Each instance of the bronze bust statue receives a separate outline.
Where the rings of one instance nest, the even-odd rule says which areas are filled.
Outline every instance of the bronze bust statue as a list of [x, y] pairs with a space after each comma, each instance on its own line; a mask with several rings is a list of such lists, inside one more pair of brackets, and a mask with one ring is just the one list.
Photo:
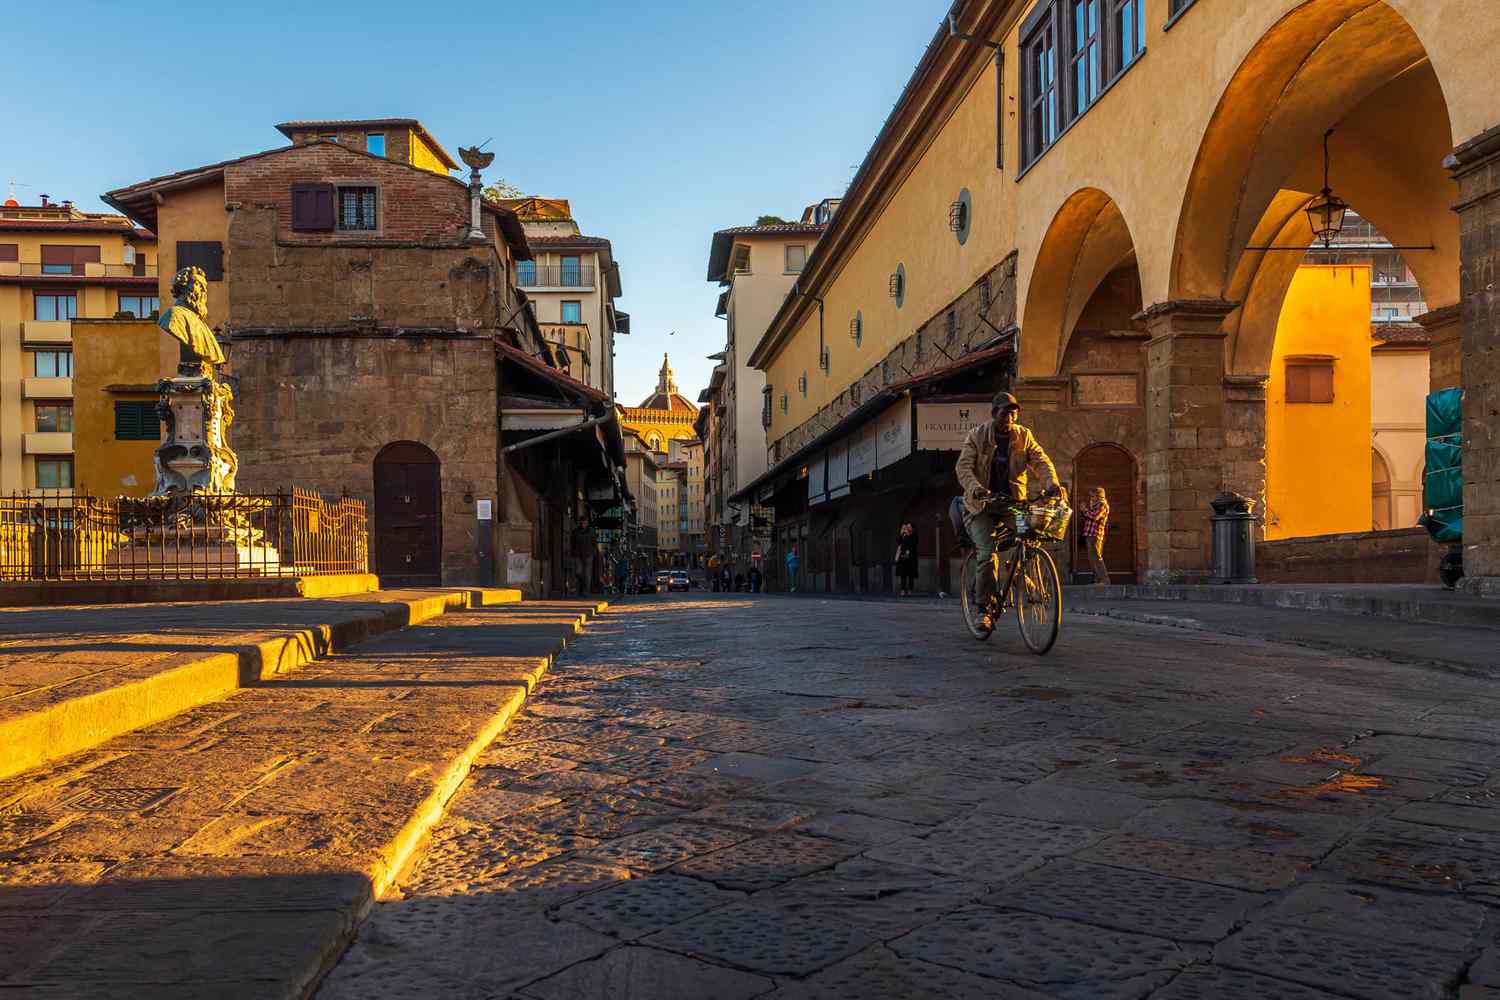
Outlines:
[[224, 365], [225, 359], [222, 350], [212, 330], [205, 321], [207, 310], [207, 281], [203, 271], [196, 267], [186, 267], [176, 273], [171, 288], [175, 303], [160, 316], [158, 326], [182, 344], [179, 369], [182, 374], [207, 374], [205, 366]]

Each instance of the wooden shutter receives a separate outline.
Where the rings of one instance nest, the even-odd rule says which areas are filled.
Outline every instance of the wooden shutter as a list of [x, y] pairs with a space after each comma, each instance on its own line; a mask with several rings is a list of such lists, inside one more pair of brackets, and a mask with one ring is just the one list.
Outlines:
[[18, 244], [0, 244], [0, 262], [15, 262], [19, 260], [18, 251]]
[[120, 440], [158, 440], [161, 436], [160, 421], [155, 409], [155, 403], [120, 401], [115, 403], [115, 439]]
[[40, 262], [44, 269], [50, 266], [68, 266], [71, 270], [74, 266], [74, 260], [73, 247], [60, 245], [44, 245], [40, 246]]
[[1332, 363], [1293, 363], [1286, 366], [1286, 402], [1291, 403], [1320, 403], [1325, 404], [1334, 402], [1333, 369]]
[[335, 228], [336, 210], [335, 186], [324, 183], [299, 183], [292, 185], [292, 230], [302, 232], [331, 231]]
[[85, 263], [101, 263], [101, 248], [97, 246], [72, 246], [73, 256], [74, 274], [85, 274]]
[[223, 281], [223, 252], [222, 243], [215, 241], [177, 241], [176, 246], [176, 265], [179, 270], [191, 266], [200, 267], [208, 281]]

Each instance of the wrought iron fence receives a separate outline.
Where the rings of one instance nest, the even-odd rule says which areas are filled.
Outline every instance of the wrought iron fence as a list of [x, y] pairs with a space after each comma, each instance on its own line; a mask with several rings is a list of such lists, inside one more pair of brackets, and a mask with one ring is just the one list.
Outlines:
[[287, 494], [196, 494], [171, 497], [96, 497], [88, 494], [42, 491], [0, 497], [0, 581], [214, 579], [323, 575], [368, 572], [368, 535], [365, 503], [345, 496], [334, 502], [296, 488]]

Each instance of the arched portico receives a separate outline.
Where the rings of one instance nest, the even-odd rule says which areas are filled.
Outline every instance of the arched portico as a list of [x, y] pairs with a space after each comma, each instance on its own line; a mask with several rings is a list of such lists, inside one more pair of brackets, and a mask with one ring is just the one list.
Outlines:
[[1433, 247], [1406, 256], [1437, 312], [1431, 327], [1438, 353], [1457, 340], [1452, 306], [1459, 298], [1459, 224], [1450, 208], [1457, 192], [1443, 161], [1452, 148], [1452, 126], [1442, 87], [1418, 35], [1393, 5], [1379, 0], [1311, 0], [1283, 16], [1252, 48], [1227, 86], [1202, 139], [1182, 204], [1171, 263], [1170, 298], [1141, 312], [1150, 334], [1147, 351], [1148, 578], [1157, 582], [1202, 579], [1209, 570], [1207, 502], [1224, 489], [1263, 499], [1265, 488], [1265, 385], [1283, 301], [1313, 235], [1304, 210], [1324, 184], [1323, 136], [1330, 129], [1331, 186], [1397, 245]]

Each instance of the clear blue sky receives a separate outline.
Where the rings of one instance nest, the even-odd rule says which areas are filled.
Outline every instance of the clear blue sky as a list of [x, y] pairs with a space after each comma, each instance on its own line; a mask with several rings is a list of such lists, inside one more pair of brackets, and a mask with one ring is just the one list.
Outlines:
[[718, 289], [704, 281], [711, 232], [769, 213], [790, 217], [810, 203], [842, 194], [948, 6], [948, 0], [605, 1], [597, 4], [482, 3], [471, 16], [468, 4], [228, 3], [181, 6], [110, 3], [17, 4], [5, 13], [6, 55], [0, 62], [0, 92], [9, 95], [0, 160], [0, 185], [14, 177], [27, 204], [43, 192], [100, 211], [99, 193], [142, 179], [280, 145], [274, 122], [300, 118], [419, 117], [449, 150], [494, 136], [492, 170], [529, 193], [569, 198], [584, 231], [613, 239], [635, 333], [617, 346], [619, 397], [632, 405], [653, 388], [663, 351], [670, 351], [683, 391], [695, 399], [712, 367], [704, 356], [723, 347], [724, 323], [712, 316]]

